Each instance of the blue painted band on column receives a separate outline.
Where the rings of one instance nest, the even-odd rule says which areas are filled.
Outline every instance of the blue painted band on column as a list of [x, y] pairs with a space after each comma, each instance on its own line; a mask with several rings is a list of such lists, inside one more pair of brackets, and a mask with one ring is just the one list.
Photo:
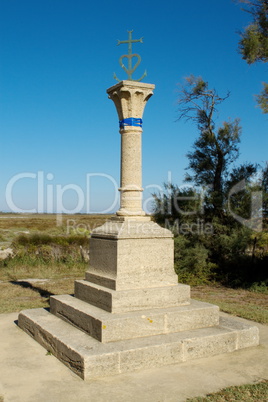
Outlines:
[[119, 122], [120, 128], [124, 128], [125, 126], [129, 126], [142, 127], [142, 119], [138, 118], [135, 118], [132, 117], [124, 119], [120, 121]]

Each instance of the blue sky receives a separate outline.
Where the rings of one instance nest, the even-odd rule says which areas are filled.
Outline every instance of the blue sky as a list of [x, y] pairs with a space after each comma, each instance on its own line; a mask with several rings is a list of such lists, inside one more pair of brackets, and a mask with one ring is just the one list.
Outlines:
[[108, 212], [116, 201], [117, 192], [114, 188], [119, 182], [120, 154], [120, 135], [118, 131], [118, 118], [112, 101], [107, 98], [106, 89], [115, 84], [114, 71], [120, 79], [128, 78], [117, 62], [119, 57], [127, 52], [127, 45], [116, 46], [118, 40], [127, 40], [127, 30], [133, 30], [134, 39], [144, 38], [144, 44], [134, 44], [133, 51], [141, 54], [142, 62], [133, 77], [139, 78], [146, 68], [148, 75], [143, 81], [157, 85], [153, 96], [149, 101], [144, 112], [143, 135], [143, 182], [145, 200], [150, 198], [150, 194], [171, 177], [174, 183], [182, 184], [187, 164], [186, 154], [191, 148], [198, 134], [196, 127], [190, 122], [177, 121], [177, 111], [178, 83], [191, 74], [201, 76], [222, 95], [230, 91], [232, 95], [221, 106], [218, 120], [219, 124], [228, 119], [241, 118], [242, 133], [239, 162], [249, 161], [263, 164], [267, 159], [268, 139], [268, 118], [256, 106], [253, 94], [260, 93], [262, 81], [267, 81], [267, 64], [246, 65], [238, 53], [239, 32], [250, 22], [250, 16], [231, 0], [154, 1], [144, 0], [131, 1], [125, 0], [91, 2], [87, 0], [0, 0], [0, 118], [1, 140], [0, 210], [7, 211], [14, 209], [32, 211], [36, 210], [55, 211], [63, 205], [65, 211], [84, 212]]

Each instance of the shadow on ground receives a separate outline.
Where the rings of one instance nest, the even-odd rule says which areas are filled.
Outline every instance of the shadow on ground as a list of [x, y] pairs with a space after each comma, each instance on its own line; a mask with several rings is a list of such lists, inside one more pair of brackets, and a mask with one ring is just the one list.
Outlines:
[[39, 293], [41, 297], [45, 298], [49, 298], [51, 296], [56, 295], [53, 293], [48, 291], [41, 288], [37, 286], [32, 285], [30, 282], [24, 281], [10, 281], [11, 284], [23, 287], [24, 288], [28, 288], [34, 291]]

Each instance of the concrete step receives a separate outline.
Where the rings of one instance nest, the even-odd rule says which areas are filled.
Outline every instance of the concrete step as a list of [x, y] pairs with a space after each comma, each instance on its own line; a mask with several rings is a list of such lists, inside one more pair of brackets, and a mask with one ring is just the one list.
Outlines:
[[50, 312], [86, 332], [94, 338], [103, 343], [148, 336], [177, 332], [206, 327], [214, 326], [219, 324], [219, 309], [217, 306], [192, 300], [190, 304], [185, 306], [166, 308], [146, 310], [118, 314], [113, 314], [98, 308], [69, 295], [61, 295], [50, 297]]
[[78, 375], [86, 380], [98, 377], [108, 376], [138, 370], [180, 363], [193, 359], [231, 352], [246, 347], [259, 345], [258, 327], [244, 324], [234, 318], [225, 320], [218, 326], [176, 333], [152, 336], [103, 344], [44, 309], [32, 309], [23, 311], [19, 314], [18, 325], [25, 331]]
[[122, 313], [130, 311], [160, 308], [164, 306], [168, 308], [171, 307], [186, 305], [190, 303], [190, 286], [181, 284], [159, 287], [151, 287], [140, 289], [114, 290], [83, 280], [75, 280], [75, 297], [102, 309], [109, 312], [116, 313]]

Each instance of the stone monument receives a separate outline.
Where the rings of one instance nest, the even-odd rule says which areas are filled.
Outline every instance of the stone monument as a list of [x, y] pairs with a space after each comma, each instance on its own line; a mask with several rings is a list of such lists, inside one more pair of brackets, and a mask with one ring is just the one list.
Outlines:
[[[183, 362], [193, 358], [204, 357], [234, 351], [241, 348], [258, 345], [258, 327], [244, 324], [233, 318], [220, 318], [218, 307], [207, 303], [195, 301], [190, 298], [190, 289], [188, 285], [179, 284], [174, 270], [173, 243], [172, 233], [153, 222], [142, 209], [142, 173], [141, 150], [142, 118], [145, 105], [153, 93], [154, 85], [142, 83], [131, 79], [136, 67], [131, 68], [132, 43], [141, 40], [133, 40], [130, 30], [128, 40], [119, 43], [128, 43], [130, 53], [120, 58], [120, 65], [128, 72], [128, 80], [120, 82], [107, 90], [110, 99], [114, 102], [119, 118], [121, 141], [121, 161], [120, 208], [114, 217], [92, 232], [90, 242], [90, 266], [85, 276], [85, 280], [76, 280], [74, 296], [67, 295], [50, 297], [50, 312], [44, 309], [34, 309], [22, 311], [19, 315], [18, 325], [82, 378], [87, 379]], [[128, 69], [123, 67], [122, 58], [128, 57]]]

